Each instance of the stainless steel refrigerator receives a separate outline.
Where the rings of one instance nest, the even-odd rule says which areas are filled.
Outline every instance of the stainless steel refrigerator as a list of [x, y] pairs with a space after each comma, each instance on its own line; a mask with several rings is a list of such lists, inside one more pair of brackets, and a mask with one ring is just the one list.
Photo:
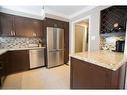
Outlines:
[[49, 68], [57, 66], [64, 64], [64, 29], [49, 27], [47, 27], [47, 67]]

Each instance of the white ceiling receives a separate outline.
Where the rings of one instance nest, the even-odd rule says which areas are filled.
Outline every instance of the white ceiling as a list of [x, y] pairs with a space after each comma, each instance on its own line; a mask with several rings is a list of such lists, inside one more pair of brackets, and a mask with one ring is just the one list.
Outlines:
[[88, 6], [84, 5], [86, 6], [45, 6], [45, 9], [47, 13], [50, 13], [55, 15], [64, 17], [70, 19], [82, 13], [92, 9], [96, 7], [97, 6]]
[[62, 14], [68, 15], [68, 16], [73, 14], [87, 7], [88, 6], [45, 6], [46, 9], [48, 9], [58, 12]]
[[48, 9], [49, 10], [53, 11], [60, 15], [63, 15], [64, 17], [68, 17], [73, 15], [74, 14], [82, 10], [88, 6], [45, 6], [45, 8], [47, 11], [48, 13]]
[[[85, 12], [91, 9], [95, 8], [95, 6], [44, 6], [45, 11], [46, 13], [55, 15], [66, 18], [70, 19], [82, 13], [83, 12]], [[16, 11], [27, 13], [35, 14], [36, 15], [40, 15], [41, 17], [41, 12], [42, 6], [1, 6], [4, 8]]]

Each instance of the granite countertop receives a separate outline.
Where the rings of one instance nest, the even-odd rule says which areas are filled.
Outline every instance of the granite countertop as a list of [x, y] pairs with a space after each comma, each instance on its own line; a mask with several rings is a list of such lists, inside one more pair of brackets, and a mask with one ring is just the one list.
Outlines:
[[4, 49], [0, 49], [0, 55], [1, 55], [7, 52], [8, 51], [9, 51], [22, 50], [28, 50], [37, 49], [41, 49], [46, 47], [31, 47], [27, 48], [16, 48]]
[[101, 50], [99, 51], [87, 52], [77, 53], [70, 55], [70, 57], [74, 57], [74, 58], [82, 60], [90, 63], [93, 64], [106, 68], [111, 70], [115, 71], [121, 67], [121, 66], [127, 62], [127, 56], [124, 55], [124, 53], [117, 52], [107, 51]]

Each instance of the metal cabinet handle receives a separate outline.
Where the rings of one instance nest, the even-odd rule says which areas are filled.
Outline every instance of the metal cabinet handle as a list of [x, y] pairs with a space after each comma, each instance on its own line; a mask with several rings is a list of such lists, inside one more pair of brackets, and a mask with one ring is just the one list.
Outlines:
[[15, 36], [15, 31], [14, 34]]
[[17, 35], [16, 34], [12, 29], [11, 31], [11, 36]]
[[11, 35], [13, 35], [12, 29], [11, 31]]

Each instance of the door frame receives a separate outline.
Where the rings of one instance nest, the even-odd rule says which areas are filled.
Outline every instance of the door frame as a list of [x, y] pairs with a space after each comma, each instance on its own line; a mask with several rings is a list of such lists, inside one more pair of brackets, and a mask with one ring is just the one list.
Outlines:
[[89, 31], [88, 40], [88, 51], [90, 51], [90, 35], [91, 31], [90, 33], [91, 29], [91, 16], [88, 16], [81, 18], [75, 21], [72, 21], [70, 24], [71, 29], [70, 27], [71, 30], [70, 35], [71, 35], [70, 39], [70, 43], [71, 47], [70, 48], [70, 52], [71, 54], [75, 53], [75, 25], [76, 23], [81, 21], [85, 19], [89, 19], [89, 24], [88, 31], [89, 29], [88, 33]]

